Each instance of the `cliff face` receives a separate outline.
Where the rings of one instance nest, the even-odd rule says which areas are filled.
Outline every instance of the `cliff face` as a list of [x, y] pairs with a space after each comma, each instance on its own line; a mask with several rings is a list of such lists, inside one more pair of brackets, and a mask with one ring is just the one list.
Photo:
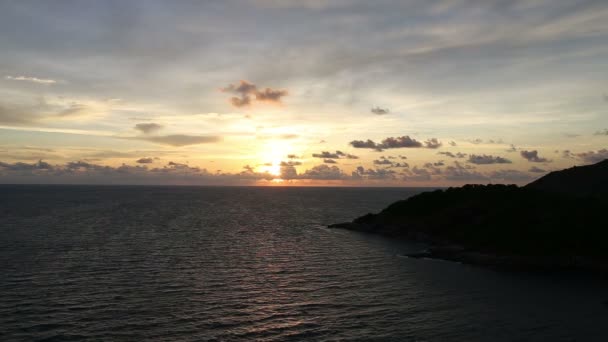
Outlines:
[[608, 195], [608, 159], [596, 164], [585, 166], [577, 166], [559, 171], [552, 172], [541, 178], [525, 186], [526, 188], [535, 189], [557, 193], [563, 193], [578, 196], [604, 196]]

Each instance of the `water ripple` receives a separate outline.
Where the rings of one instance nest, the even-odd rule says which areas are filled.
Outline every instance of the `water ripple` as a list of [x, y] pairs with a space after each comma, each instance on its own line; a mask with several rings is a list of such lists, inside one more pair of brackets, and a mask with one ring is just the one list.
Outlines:
[[[603, 329], [608, 313], [604, 305], [606, 283], [591, 279], [569, 279], [499, 273], [462, 265], [398, 257], [419, 246], [352, 232], [327, 229], [325, 224], [343, 221], [378, 209], [413, 192], [406, 189], [167, 188], [125, 187], [1, 187], [0, 204], [7, 215], [0, 217], [0, 325], [0, 340], [35, 340], [54, 341], [77, 340], [237, 340], [250, 341], [368, 340], [407, 341], [481, 340], [496, 341], [525, 340], [606, 340], [608, 333]], [[586, 313], [575, 320], [569, 312]]]

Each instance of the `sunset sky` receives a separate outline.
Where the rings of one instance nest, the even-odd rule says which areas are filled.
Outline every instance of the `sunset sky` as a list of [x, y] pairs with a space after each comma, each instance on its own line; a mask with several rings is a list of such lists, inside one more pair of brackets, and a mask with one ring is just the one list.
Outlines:
[[608, 158], [608, 1], [541, 0], [513, 1], [450, 0], [438, 1], [247, 0], [237, 1], [48, 1], [0, 1], [0, 183], [71, 183], [116, 184], [424, 186], [445, 186], [469, 183], [526, 183], [553, 170], [592, 163]]

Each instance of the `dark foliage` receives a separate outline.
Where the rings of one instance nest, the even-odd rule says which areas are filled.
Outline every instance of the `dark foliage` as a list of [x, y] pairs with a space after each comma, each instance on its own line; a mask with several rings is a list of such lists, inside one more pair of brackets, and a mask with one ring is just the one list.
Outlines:
[[[548, 181], [540, 180], [524, 188], [513, 185], [466, 185], [462, 187], [426, 192], [392, 204], [378, 214], [368, 214], [353, 221], [368, 231], [394, 236], [413, 237], [441, 244], [462, 246], [467, 249], [487, 253], [536, 256], [608, 256], [608, 226], [605, 219], [608, 206], [608, 198], [599, 185], [608, 174], [606, 168], [608, 161], [586, 168], [583, 176], [578, 171], [572, 176], [572, 169], [550, 174]], [[596, 185], [593, 192], [581, 191], [576, 182]], [[575, 191], [554, 191], [561, 182]], [[542, 184], [550, 184], [546, 188]]]
[[600, 196], [608, 194], [608, 160], [603, 161], [592, 165], [574, 167], [559, 171], [553, 172], [527, 185], [526, 188], [531, 188], [540, 189], [546, 191], [566, 193], [574, 195], [585, 196], [595, 195]]

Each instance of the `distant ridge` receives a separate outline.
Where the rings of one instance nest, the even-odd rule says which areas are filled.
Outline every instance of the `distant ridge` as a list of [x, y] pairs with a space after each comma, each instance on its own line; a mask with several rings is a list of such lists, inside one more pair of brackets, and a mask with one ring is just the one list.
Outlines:
[[608, 194], [608, 159], [595, 164], [584, 166], [576, 166], [559, 171], [552, 172], [537, 180], [532, 182], [525, 186], [527, 188], [570, 194], [578, 196], [591, 196], [604, 195]]

